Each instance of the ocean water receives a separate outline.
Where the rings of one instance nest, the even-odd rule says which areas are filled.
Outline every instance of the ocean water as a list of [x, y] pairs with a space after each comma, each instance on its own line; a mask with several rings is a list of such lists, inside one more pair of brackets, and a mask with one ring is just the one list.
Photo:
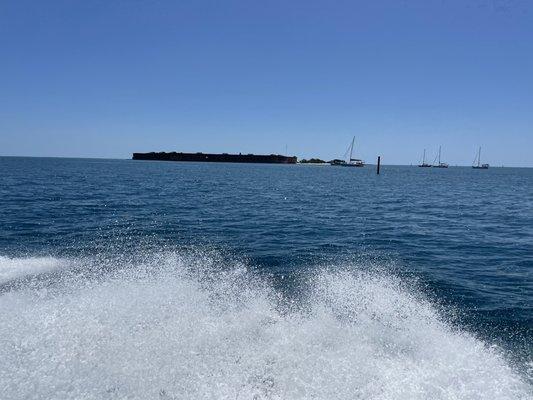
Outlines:
[[533, 398], [533, 169], [493, 168], [487, 170], [453, 167], [446, 170], [384, 165], [379, 177], [372, 166], [360, 169], [311, 166], [215, 164], [75, 159], [16, 158], [0, 157], [0, 398], [4, 399], [514, 399]]

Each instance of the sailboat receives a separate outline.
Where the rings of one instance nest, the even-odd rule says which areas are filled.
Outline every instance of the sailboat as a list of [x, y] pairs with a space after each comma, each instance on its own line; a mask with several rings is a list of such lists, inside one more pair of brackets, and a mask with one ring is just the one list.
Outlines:
[[[480, 156], [481, 152], [481, 147], [479, 147], [478, 152], [474, 161], [472, 168], [477, 169], [487, 169], [489, 168], [489, 164], [485, 163], [486, 164], [481, 164]], [[477, 164], [476, 162], [477, 160]]]
[[349, 156], [348, 161], [337, 159], [330, 161], [330, 164], [333, 166], [357, 167], [363, 167], [365, 164], [363, 160], [353, 158], [353, 152], [355, 140], [355, 136], [354, 136], [350, 145], [346, 153], [345, 154], [345, 159], [348, 152]]
[[426, 161], [426, 150], [424, 149], [423, 155], [422, 164], [419, 164], [418, 167], [431, 167], [431, 164], [428, 164]]
[[441, 146], [439, 146], [438, 157], [438, 164], [435, 164], [431, 167], [438, 168], [448, 168], [448, 164], [446, 163], [441, 162]]

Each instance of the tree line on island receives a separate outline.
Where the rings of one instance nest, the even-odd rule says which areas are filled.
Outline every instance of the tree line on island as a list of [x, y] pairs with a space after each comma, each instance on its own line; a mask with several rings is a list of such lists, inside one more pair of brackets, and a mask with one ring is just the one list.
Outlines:
[[306, 164], [323, 164], [327, 162], [323, 160], [318, 158], [310, 158], [309, 160], [305, 159], [300, 160], [299, 163]]

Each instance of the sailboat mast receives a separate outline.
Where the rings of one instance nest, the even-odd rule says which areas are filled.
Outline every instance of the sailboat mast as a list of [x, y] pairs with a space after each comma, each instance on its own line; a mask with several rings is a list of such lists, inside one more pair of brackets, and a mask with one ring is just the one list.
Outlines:
[[478, 152], [478, 165], [479, 167], [481, 163], [480, 161], [481, 147], [480, 145]]
[[439, 146], [438, 161], [439, 166], [441, 163], [441, 146]]
[[352, 140], [352, 142], [350, 148], [350, 161], [352, 161], [353, 147], [354, 147], [355, 135]]
[[426, 149], [424, 149], [423, 154], [423, 159], [422, 164], [425, 164], [425, 161]]

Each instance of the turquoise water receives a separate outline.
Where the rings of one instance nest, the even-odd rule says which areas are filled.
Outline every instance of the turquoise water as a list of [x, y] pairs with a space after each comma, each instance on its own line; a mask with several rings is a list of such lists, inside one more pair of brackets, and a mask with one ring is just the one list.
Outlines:
[[393, 399], [530, 399], [533, 362], [533, 170], [508, 168], [481, 170], [459, 167], [444, 169], [384, 166], [379, 177], [372, 166], [360, 169], [311, 166], [177, 163], [116, 160], [0, 158], [0, 308], [5, 316], [0, 321], [0, 384], [7, 398], [70, 398]]

